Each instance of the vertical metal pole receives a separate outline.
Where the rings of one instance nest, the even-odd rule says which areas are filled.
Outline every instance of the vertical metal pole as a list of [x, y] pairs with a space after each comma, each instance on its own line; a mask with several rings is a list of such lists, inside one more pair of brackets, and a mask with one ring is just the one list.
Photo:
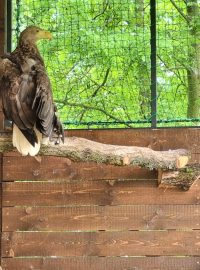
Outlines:
[[[5, 0], [5, 52], [7, 53], [11, 52], [12, 48], [12, 0]], [[11, 122], [5, 118], [4, 117], [4, 121], [3, 125], [4, 127], [4, 131], [6, 130], [10, 130], [11, 126]]]
[[151, 20], [150, 31], [151, 37], [150, 41], [151, 49], [151, 57], [150, 55], [151, 61], [151, 88], [150, 86], [151, 92], [151, 126], [152, 128], [156, 128], [157, 124], [157, 79], [156, 60], [157, 53], [156, 51], [157, 47], [156, 49], [156, 0], [150, 0], [150, 16]]
[[12, 0], [7, 0], [6, 11], [6, 50], [7, 52], [11, 52], [12, 48]]
[[[3, 1], [0, 1], [0, 56], [4, 54], [6, 48], [5, 47], [6, 39], [5, 41], [6, 35], [6, 24], [5, 26], [6, 18], [6, 4], [5, 0], [1, 0]], [[0, 132], [3, 132], [4, 130], [4, 116], [3, 114], [1, 100], [0, 101]]]

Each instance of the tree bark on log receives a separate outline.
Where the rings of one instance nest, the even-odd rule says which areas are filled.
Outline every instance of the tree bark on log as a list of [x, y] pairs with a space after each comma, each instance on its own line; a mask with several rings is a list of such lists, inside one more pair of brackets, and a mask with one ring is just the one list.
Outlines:
[[160, 187], [165, 187], [163, 188], [172, 187], [178, 187], [184, 190], [188, 190], [199, 178], [200, 180], [200, 164], [190, 164], [192, 165], [188, 165], [184, 168], [182, 168], [176, 171], [165, 171], [159, 170], [158, 177], [159, 188]]
[[[73, 137], [69, 137], [65, 139], [65, 144], [56, 145], [49, 143], [46, 145], [42, 145], [40, 150], [39, 155], [55, 156], [66, 157], [72, 160], [77, 161], [84, 161], [82, 162], [92, 161], [98, 163], [102, 163], [115, 165], [120, 166], [124, 166], [128, 165], [144, 167], [150, 169], [175, 170], [184, 167], [188, 162], [190, 154], [187, 150], [181, 149], [165, 151], [155, 151], [149, 148], [143, 147], [128, 146], [124, 146], [105, 144], [93, 141], [88, 140], [83, 138]], [[6, 152], [14, 150], [12, 143], [10, 138], [0, 138], [0, 152]]]

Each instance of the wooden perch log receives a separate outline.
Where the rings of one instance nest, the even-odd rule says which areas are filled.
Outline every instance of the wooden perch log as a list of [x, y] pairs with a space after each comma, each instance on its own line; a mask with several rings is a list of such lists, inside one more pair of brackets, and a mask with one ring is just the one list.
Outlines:
[[[183, 168], [188, 162], [189, 158], [189, 152], [183, 149], [164, 151], [155, 151], [151, 149], [143, 147], [127, 146], [110, 145], [88, 140], [83, 138], [69, 137], [65, 139], [65, 144], [55, 145], [50, 143], [46, 145], [42, 145], [41, 149], [39, 153], [41, 155], [55, 156], [66, 157], [75, 161], [90, 161], [121, 166], [130, 165], [143, 167], [151, 169], [155, 169], [174, 170], [179, 168]], [[0, 152], [10, 151], [13, 150], [11, 140], [2, 139], [0, 143]]]
[[192, 164], [176, 171], [165, 171], [159, 170], [158, 177], [159, 188], [160, 187], [165, 187], [163, 188], [172, 187], [178, 187], [182, 189], [187, 190], [199, 179], [200, 179], [200, 164]]

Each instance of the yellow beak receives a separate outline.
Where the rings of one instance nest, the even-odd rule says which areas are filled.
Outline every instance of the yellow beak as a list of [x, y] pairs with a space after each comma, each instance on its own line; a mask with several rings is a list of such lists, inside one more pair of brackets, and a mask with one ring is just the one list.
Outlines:
[[41, 30], [38, 34], [38, 39], [50, 39], [48, 40], [52, 39], [52, 35], [49, 31], [43, 30]]

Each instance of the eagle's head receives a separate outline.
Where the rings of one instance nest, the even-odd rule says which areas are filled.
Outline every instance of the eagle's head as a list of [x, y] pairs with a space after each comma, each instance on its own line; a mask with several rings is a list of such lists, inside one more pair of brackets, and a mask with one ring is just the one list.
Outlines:
[[50, 39], [52, 38], [52, 34], [51, 33], [36, 26], [30, 26], [25, 29], [25, 30], [21, 32], [19, 40], [21, 42], [25, 41], [26, 42], [34, 44], [35, 43], [39, 40], [44, 39]]

